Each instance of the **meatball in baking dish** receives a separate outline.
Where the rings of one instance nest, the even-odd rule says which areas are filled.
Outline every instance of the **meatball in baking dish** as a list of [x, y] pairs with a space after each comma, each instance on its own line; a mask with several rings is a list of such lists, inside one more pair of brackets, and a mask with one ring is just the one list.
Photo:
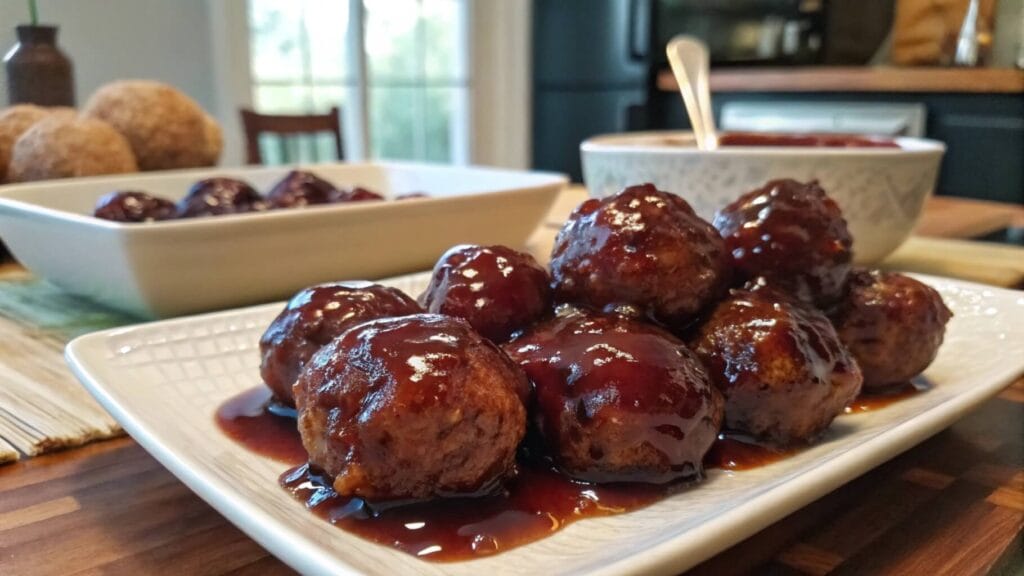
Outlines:
[[215, 177], [198, 181], [190, 189], [186, 196], [178, 202], [179, 217], [186, 218], [215, 216], [262, 211], [267, 209], [266, 203], [262, 196], [249, 184], [240, 180], [223, 177]]
[[308, 171], [292, 170], [267, 193], [267, 201], [271, 207], [277, 209], [310, 206], [308, 205], [324, 204], [332, 202], [338, 191], [334, 185]]
[[530, 387], [522, 370], [492, 343], [479, 335], [462, 319], [439, 315], [419, 314], [404, 317], [373, 320], [357, 325], [320, 350], [301, 373], [294, 387], [300, 434], [312, 467], [328, 474], [338, 495], [358, 496], [372, 501], [486, 493], [513, 471], [516, 450], [525, 432], [526, 412], [521, 399]]
[[166, 220], [176, 218], [177, 212], [175, 204], [169, 200], [140, 191], [118, 191], [103, 196], [98, 202], [94, 210], [93, 217], [117, 222], [134, 223]]

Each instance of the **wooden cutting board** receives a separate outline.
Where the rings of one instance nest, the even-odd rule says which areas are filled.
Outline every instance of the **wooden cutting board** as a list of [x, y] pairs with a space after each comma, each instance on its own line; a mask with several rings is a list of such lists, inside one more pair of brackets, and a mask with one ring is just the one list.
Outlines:
[[883, 262], [881, 266], [887, 269], [922, 273], [959, 278], [1002, 287], [1024, 289], [1024, 248], [1006, 245], [962, 240], [913, 236]]

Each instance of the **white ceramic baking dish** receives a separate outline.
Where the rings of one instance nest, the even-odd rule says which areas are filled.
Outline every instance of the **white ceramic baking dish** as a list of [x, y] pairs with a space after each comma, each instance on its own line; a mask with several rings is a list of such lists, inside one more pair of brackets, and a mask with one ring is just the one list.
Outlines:
[[430, 199], [342, 204], [250, 214], [138, 224], [120, 224], [89, 216], [99, 197], [114, 190], [140, 190], [178, 200], [196, 180], [216, 175], [244, 179], [264, 193], [293, 167], [254, 167], [206, 169], [41, 182], [0, 187], [0, 236], [18, 260], [35, 273], [68, 291], [143, 317], [165, 317], [281, 299], [306, 286], [325, 281], [362, 278], [372, 279], [428, 268], [445, 249], [459, 243], [523, 245], [545, 215], [567, 179], [559, 174], [397, 163], [327, 164], [302, 167], [340, 186], [361, 185], [390, 197], [407, 192], [426, 192]]

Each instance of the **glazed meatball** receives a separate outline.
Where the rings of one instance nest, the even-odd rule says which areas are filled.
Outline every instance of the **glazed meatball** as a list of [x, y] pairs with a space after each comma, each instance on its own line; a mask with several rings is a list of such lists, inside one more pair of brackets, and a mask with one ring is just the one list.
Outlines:
[[732, 257], [737, 279], [741, 281], [763, 278], [765, 282], [801, 300], [822, 307], [829, 307], [843, 296], [852, 264], [852, 239], [839, 207], [816, 182], [802, 183], [789, 179], [769, 181], [765, 186], [747, 193], [718, 212], [714, 222], [721, 234]]
[[419, 498], [489, 492], [513, 469], [516, 451], [525, 431], [526, 411], [519, 397], [529, 384], [519, 367], [491, 343], [474, 332], [465, 320], [439, 315], [423, 314], [378, 320], [357, 325], [320, 350], [299, 377], [294, 387], [300, 432], [311, 465], [331, 477], [337, 494], [376, 500]]
[[703, 475], [702, 458], [714, 442], [722, 421], [723, 400], [699, 360], [682, 342], [660, 328], [618, 315], [598, 313], [563, 305], [555, 318], [536, 326], [503, 348], [521, 365], [535, 386], [534, 423], [543, 443], [556, 465], [574, 478], [597, 482], [627, 482], [664, 483], [681, 479], [698, 479]]
[[93, 214], [97, 218], [119, 222], [127, 222], [134, 223], [165, 220], [175, 218], [177, 210], [174, 203], [164, 198], [137, 191], [120, 191], [105, 195], [98, 202]]
[[280, 403], [294, 405], [292, 386], [306, 363], [322, 347], [353, 326], [369, 320], [420, 313], [422, 309], [414, 300], [399, 290], [367, 282], [341, 282], [322, 284], [304, 289], [291, 298], [285, 308], [270, 325], [260, 340], [262, 378]]
[[864, 376], [864, 388], [869, 390], [905, 382], [920, 373], [933, 361], [944, 338], [945, 326], [952, 314], [936, 291], [927, 285], [901, 274], [876, 271], [859, 270], [852, 273], [849, 293], [834, 316], [835, 325], [840, 339], [848, 348], [859, 364]]
[[698, 328], [693, 348], [706, 365], [716, 385], [725, 397], [725, 427], [782, 445], [810, 441], [818, 436], [860, 391], [862, 382], [861, 370], [840, 341], [828, 319], [819, 310], [769, 288], [754, 290], [735, 290], [713, 310], [708, 319]]
[[272, 208], [288, 208], [327, 203], [332, 202], [338, 190], [330, 183], [309, 172], [293, 170], [277, 183], [267, 195], [267, 201]]
[[651, 184], [630, 187], [609, 198], [588, 200], [576, 208], [557, 236], [552, 254], [551, 269], [556, 297], [562, 301], [583, 303], [599, 308], [626, 305], [656, 321], [673, 328], [681, 327], [690, 321], [694, 314], [720, 296], [727, 281], [728, 257], [721, 238], [712, 226], [697, 216], [687, 202], [678, 196], [658, 190]]
[[377, 201], [385, 200], [383, 196], [373, 191], [360, 187], [355, 187], [350, 189], [338, 191], [334, 196], [333, 201], [341, 203], [346, 202]]
[[420, 300], [429, 312], [459, 317], [467, 320], [476, 331], [495, 342], [504, 342], [511, 336], [539, 319], [547, 312], [551, 300], [548, 274], [530, 255], [502, 246], [459, 245], [448, 250], [435, 265], [430, 283]]
[[178, 204], [178, 215], [183, 218], [213, 216], [260, 211], [266, 210], [265, 200], [248, 183], [235, 179], [218, 177], [201, 180], [193, 185], [186, 196]]

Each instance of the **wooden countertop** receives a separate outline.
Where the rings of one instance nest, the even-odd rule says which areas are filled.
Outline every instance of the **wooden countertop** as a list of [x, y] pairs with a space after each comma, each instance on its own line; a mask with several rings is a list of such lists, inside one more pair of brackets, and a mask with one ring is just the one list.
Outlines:
[[[1020, 541], [1024, 518], [1024, 378], [950, 428], [693, 569], [694, 575], [781, 574], [1013, 574], [1021, 569]], [[0, 469], [0, 573], [15, 575], [113, 574], [270, 575], [293, 573], [192, 493], [131, 439], [125, 438], [40, 457]]]
[[[1024, 94], [1024, 71], [1013, 69], [980, 68], [976, 69], [949, 68], [845, 67], [798, 67], [784, 68], [720, 69], [711, 72], [710, 83], [712, 92], [844, 92], [971, 93]], [[657, 76], [657, 86], [660, 90], [674, 92], [679, 88], [670, 70], [664, 70]]]
[[[693, 574], [947, 574], [1016, 573], [1024, 564], [1020, 548], [1024, 518], [1024, 377], [950, 428], [695, 568]], [[131, 439], [121, 438], [34, 458], [0, 468], [0, 574], [41, 575], [74, 573], [235, 575], [250, 574], [289, 574], [293, 573], [198, 498]], [[1020, 214], [1006, 206], [984, 206], [939, 198], [927, 207], [919, 232], [953, 235], [1004, 226]], [[531, 243], [532, 250], [544, 252], [558, 225], [586, 192], [577, 187], [567, 190]], [[956, 242], [964, 248], [975, 247], [970, 259], [987, 253], [985, 245], [947, 239], [915, 237], [912, 242]], [[959, 228], [963, 216], [973, 224]], [[945, 251], [931, 245], [925, 252]]]

